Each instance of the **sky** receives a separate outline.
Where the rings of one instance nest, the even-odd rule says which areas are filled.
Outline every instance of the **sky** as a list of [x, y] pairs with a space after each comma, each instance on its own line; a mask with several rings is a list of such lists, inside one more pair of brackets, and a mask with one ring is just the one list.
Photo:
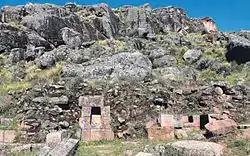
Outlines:
[[63, 5], [68, 2], [74, 2], [78, 4], [83, 5], [102, 3], [106, 3], [112, 7], [115, 8], [119, 7], [123, 5], [134, 5], [136, 6], [148, 3], [154, 8], [165, 6], [173, 6], [180, 7], [185, 9], [189, 17], [193, 17], [194, 18], [210, 16], [215, 20], [218, 27], [221, 31], [233, 31], [246, 30], [250, 30], [250, 0], [0, 0], [0, 6], [9, 5], [20, 5], [25, 4], [29, 2], [36, 3], [51, 3], [59, 5]]

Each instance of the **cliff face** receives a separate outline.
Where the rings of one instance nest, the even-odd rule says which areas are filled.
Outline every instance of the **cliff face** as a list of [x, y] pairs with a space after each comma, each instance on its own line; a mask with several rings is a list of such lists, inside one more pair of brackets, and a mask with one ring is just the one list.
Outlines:
[[[21, 12], [22, 6], [7, 7], [1, 16], [4, 16], [4, 23], [0, 23], [0, 93], [1, 115], [13, 117], [17, 121], [24, 124], [27, 131], [34, 132], [31, 141], [35, 142], [44, 140], [44, 134], [56, 129], [68, 129], [75, 130], [80, 114], [80, 109], [78, 105], [78, 98], [82, 95], [105, 95], [105, 105], [111, 105], [112, 127], [115, 133], [122, 133], [128, 137], [141, 137], [146, 134], [145, 123], [161, 112], [166, 112], [179, 114], [208, 113], [230, 111], [230, 117], [240, 122], [245, 122], [249, 117], [250, 92], [249, 57], [249, 32], [224, 33], [217, 31], [209, 33], [212, 24], [202, 19], [192, 19], [188, 17], [183, 9], [171, 7], [152, 9], [148, 4], [139, 7], [125, 6], [114, 10], [105, 4], [89, 6], [77, 6], [73, 4], [62, 6], [47, 4], [34, 4], [26, 6], [26, 12]], [[213, 90], [217, 87], [222, 88], [222, 93], [218, 94]]]

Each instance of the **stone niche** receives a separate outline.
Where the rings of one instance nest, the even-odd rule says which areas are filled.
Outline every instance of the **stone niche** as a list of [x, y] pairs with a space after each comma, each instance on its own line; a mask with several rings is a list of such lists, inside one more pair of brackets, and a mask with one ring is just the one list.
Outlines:
[[80, 126], [82, 129], [82, 137], [81, 137], [83, 141], [88, 141], [107, 140], [113, 140], [114, 138], [114, 134], [110, 125], [111, 120], [110, 117], [110, 106], [104, 106], [104, 100], [103, 96], [81, 96], [79, 99], [79, 106], [82, 107], [81, 117], [79, 122]]

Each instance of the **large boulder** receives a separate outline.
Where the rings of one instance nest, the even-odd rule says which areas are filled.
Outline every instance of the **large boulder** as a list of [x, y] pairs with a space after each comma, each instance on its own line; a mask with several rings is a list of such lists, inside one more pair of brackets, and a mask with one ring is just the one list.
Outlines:
[[86, 66], [80, 65], [70, 64], [63, 66], [62, 73], [63, 71], [63, 76], [67, 77], [78, 76], [88, 79], [102, 79], [106, 76], [108, 76], [113, 79], [126, 80], [132, 80], [139, 81], [143, 80], [149, 76], [151, 75], [152, 65], [152, 64], [148, 58], [140, 53], [129, 53], [123, 52], [125, 53], [120, 53], [112, 56], [101, 59], [96, 60], [93, 64]]
[[51, 52], [47, 52], [45, 53], [40, 57], [36, 60], [36, 62], [39, 67], [39, 68], [44, 69], [49, 68], [55, 65], [56, 61], [55, 54], [54, 55], [53, 51], [49, 51]]
[[[82, 37], [82, 35], [78, 32], [77, 32], [72, 29], [66, 27], [62, 29], [61, 28], [62, 38], [63, 40], [66, 44], [67, 45], [71, 48], [75, 48], [80, 47], [82, 43], [84, 40]], [[86, 39], [85, 40], [86, 41], [90, 40], [88, 39], [90, 38]]]
[[189, 155], [196, 156], [219, 156], [223, 154], [224, 147], [221, 145], [215, 143], [209, 142], [197, 141], [191, 140], [188, 140], [184, 141], [180, 141], [167, 145], [167, 147], [165, 150], [165, 155], [172, 156], [191, 156]]
[[200, 60], [200, 58], [202, 55], [203, 54], [201, 50], [193, 49], [189, 50], [183, 55], [183, 59], [186, 60], [184, 61], [190, 64], [196, 62], [199, 58]]
[[207, 131], [215, 136], [218, 135], [225, 134], [229, 133], [233, 131], [237, 128], [237, 126], [236, 122], [230, 119], [226, 119], [224, 120], [217, 120], [209, 123], [205, 125], [205, 127]]

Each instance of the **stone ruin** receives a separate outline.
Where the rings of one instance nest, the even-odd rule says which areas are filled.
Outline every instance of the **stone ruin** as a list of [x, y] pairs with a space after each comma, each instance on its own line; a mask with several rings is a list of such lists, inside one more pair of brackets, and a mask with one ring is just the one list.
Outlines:
[[186, 133], [188, 133], [196, 131], [205, 129], [205, 125], [209, 123], [214, 121], [215, 119], [212, 118], [211, 115], [193, 115], [191, 116], [177, 115], [161, 114], [159, 117], [157, 122], [153, 121], [149, 121], [146, 126], [148, 134], [148, 139], [151, 140], [170, 140], [174, 138], [176, 134], [177, 133], [181, 130], [182, 130]]
[[204, 26], [207, 32], [212, 33], [219, 31], [218, 30], [214, 20], [209, 17], [206, 17], [201, 19]]
[[82, 111], [81, 118], [79, 119], [81, 130], [82, 128], [82, 135], [81, 139], [84, 141], [108, 140], [113, 140], [114, 138], [114, 134], [110, 125], [110, 120], [111, 122], [110, 115], [110, 106], [104, 106], [104, 97], [102, 96], [83, 96], [79, 98], [79, 106], [82, 107]]

